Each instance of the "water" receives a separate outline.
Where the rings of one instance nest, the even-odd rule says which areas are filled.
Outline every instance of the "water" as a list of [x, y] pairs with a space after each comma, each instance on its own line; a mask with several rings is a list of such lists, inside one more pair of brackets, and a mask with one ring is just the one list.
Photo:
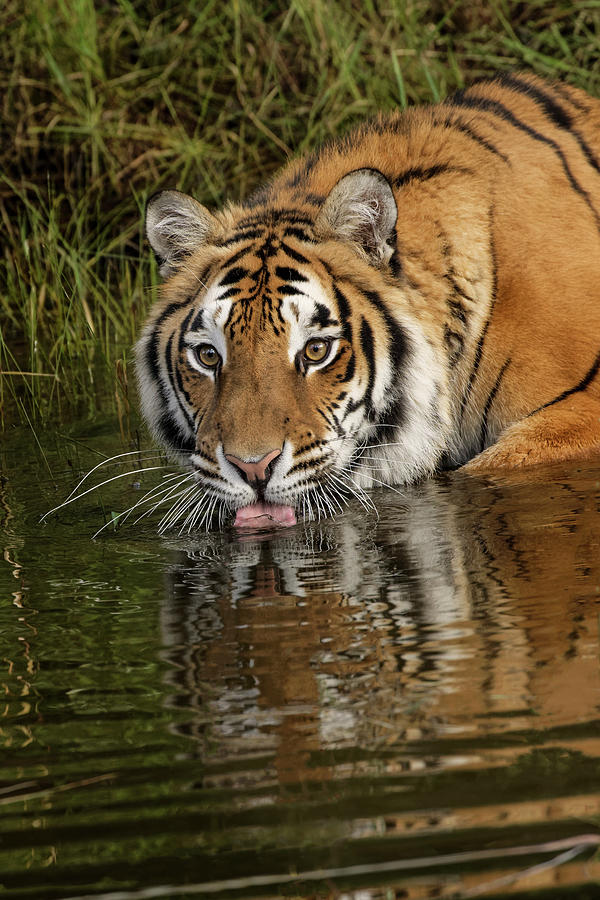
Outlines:
[[598, 642], [600, 583], [600, 462], [482, 480], [453, 474], [405, 492], [375, 492], [378, 517], [356, 505], [334, 521], [270, 532], [156, 535], [156, 517], [89, 539], [110, 515], [131, 505], [163, 472], [126, 476], [39, 526], [39, 515], [65, 497], [83, 470], [122, 448], [111, 423], [93, 430], [85, 423], [71, 429], [69, 440], [51, 433], [15, 429], [5, 437], [0, 455], [0, 531], [3, 560], [0, 564], [0, 896], [9, 898], [267, 896], [373, 898], [542, 896], [588, 898], [600, 896], [600, 861], [594, 841], [600, 832], [600, 676]]

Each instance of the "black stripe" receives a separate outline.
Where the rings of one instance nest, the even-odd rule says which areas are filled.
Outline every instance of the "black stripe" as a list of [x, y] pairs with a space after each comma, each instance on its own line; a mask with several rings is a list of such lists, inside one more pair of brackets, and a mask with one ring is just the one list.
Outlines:
[[351, 353], [347, 364], [346, 369], [343, 375], [338, 375], [337, 380], [341, 383], [346, 383], [351, 380], [354, 376], [355, 370], [355, 356]]
[[[453, 294], [460, 296], [464, 300], [468, 301], [470, 305], [477, 303], [477, 299], [472, 297], [464, 291], [464, 289], [458, 284], [452, 271], [451, 271], [442, 276], [449, 281], [453, 289]], [[448, 302], [454, 302], [459, 303], [459, 301], [453, 301], [449, 300]]]
[[[408, 345], [406, 336], [402, 328], [398, 324], [377, 292], [373, 291], [366, 291], [345, 274], [336, 276], [329, 266], [325, 266], [333, 282], [334, 295], [337, 301], [341, 319], [344, 323], [344, 335], [351, 342], [352, 330], [349, 322], [350, 312], [350, 307], [347, 300], [336, 283], [342, 280], [350, 284], [364, 296], [374, 307], [382, 317], [386, 327], [389, 345], [389, 354], [394, 372], [398, 372], [406, 354]], [[390, 394], [391, 406], [385, 411], [381, 421], [389, 421], [390, 425], [395, 418], [399, 424], [403, 415], [403, 405], [400, 397]], [[351, 376], [347, 374], [339, 381], [347, 381]]]
[[285, 187], [296, 187], [306, 180], [314, 167], [319, 158], [319, 154], [315, 151], [313, 151], [305, 158], [297, 173], [285, 183]]
[[[245, 246], [232, 255], [221, 267], [223, 269], [232, 265], [237, 262], [242, 258], [247, 255], [252, 254], [254, 251], [253, 244], [248, 244], [250, 245]], [[257, 235], [257, 237], [262, 237], [262, 235]]]
[[[238, 242], [258, 238], [264, 236], [264, 229], [248, 228], [245, 230], [241, 230], [237, 232], [229, 238], [221, 242], [218, 246], [225, 247]], [[241, 255], [246, 252], [246, 249], [242, 249], [236, 256]]]
[[497, 293], [497, 264], [494, 241], [493, 230], [494, 207], [490, 207], [489, 214], [490, 250], [490, 256], [492, 267], [492, 285], [490, 306], [488, 316], [477, 344], [472, 368], [467, 386], [463, 394], [461, 403], [460, 420], [461, 422], [478, 372], [483, 350], [483, 346], [490, 324], [496, 301]]
[[187, 298], [184, 302], [178, 302], [169, 304], [159, 315], [153, 325], [153, 331], [146, 346], [145, 355], [145, 362], [155, 383], [161, 402], [166, 406], [168, 401], [160, 375], [159, 356], [158, 348], [159, 338], [159, 328], [170, 316], [179, 311], [190, 302]]
[[279, 287], [277, 291], [280, 295], [303, 296], [308, 296], [305, 292], [293, 286], [288, 284], [284, 284]]
[[[393, 317], [380, 296], [376, 292], [368, 291], [364, 293], [368, 300], [378, 311], [383, 318], [386, 326], [389, 345], [388, 352], [390, 357], [393, 373], [398, 374], [407, 352], [408, 344], [405, 333]], [[404, 420], [405, 412], [405, 405], [404, 398], [398, 390], [388, 390], [388, 405], [379, 419], [379, 424], [383, 426], [392, 425], [400, 426]], [[376, 434], [381, 441], [381, 434], [386, 429], [382, 427], [377, 429]]]
[[[191, 320], [196, 310], [192, 308], [184, 320], [180, 328], [178, 346], [178, 353], [180, 357], [185, 348], [185, 336]], [[190, 408], [195, 407], [185, 387], [179, 366], [175, 366], [175, 371], [177, 383], [180, 391]], [[181, 403], [180, 405], [192, 433], [195, 434], [197, 429], [195, 425], [194, 418], [188, 413], [188, 409], [183, 407]]]
[[510, 73], [505, 72], [499, 74], [495, 80], [495, 82], [509, 89], [533, 99], [536, 103], [544, 108], [545, 114], [557, 124], [559, 128], [570, 129], [572, 122], [572, 116], [562, 107], [548, 94], [532, 83], [525, 81]]
[[300, 253], [292, 248], [286, 243], [282, 241], [281, 246], [282, 251], [283, 251], [298, 263], [306, 264], [310, 263], [308, 259]]
[[168, 340], [166, 349], [167, 373], [172, 392], [187, 424], [193, 435], [194, 431], [194, 425], [193, 420], [184, 406], [177, 389], [178, 385], [178, 374], [180, 379], [179, 371], [173, 356], [174, 333], [172, 333]]
[[314, 238], [310, 235], [303, 229], [296, 227], [287, 227], [284, 231], [284, 236], [289, 237], [293, 237], [304, 242], [313, 243], [315, 242]]
[[492, 404], [497, 394], [506, 371], [511, 363], [510, 356], [503, 365], [491, 390], [486, 402], [483, 413], [480, 436], [480, 448], [482, 452], [485, 448], [486, 439], [487, 435], [488, 419]]
[[332, 454], [328, 453], [327, 455], [322, 454], [317, 459], [313, 459], [296, 462], [286, 473], [286, 478], [300, 471], [304, 471], [314, 469], [316, 464], [320, 464]]
[[499, 82], [504, 86], [523, 94], [533, 100], [542, 107], [546, 116], [558, 127], [571, 133], [576, 140], [590, 165], [600, 173], [600, 167], [588, 144], [580, 133], [573, 128], [573, 118], [570, 113], [545, 91], [536, 85], [527, 82], [509, 73], [504, 73], [499, 78]]
[[577, 109], [583, 112], [588, 113], [591, 107], [591, 104], [586, 104], [577, 97], [573, 96], [573, 89], [560, 82], [554, 82], [552, 86], [555, 92], [561, 96]]
[[304, 453], [311, 451], [316, 448], [322, 446], [328, 442], [320, 439], [316, 439], [308, 444], [300, 446], [294, 455], [296, 459], [300, 458]]
[[595, 378], [600, 368], [600, 352], [596, 357], [593, 364], [581, 381], [573, 387], [563, 392], [552, 400], [542, 405], [528, 414], [528, 417], [533, 415], [547, 408], [560, 402], [573, 394], [583, 391], [588, 387]]
[[[211, 481], [226, 482], [227, 480], [222, 476], [214, 471], [205, 469], [196, 462], [194, 460], [193, 467], [194, 465], [194, 470], [204, 476], [207, 480]], [[198, 455], [196, 452], [194, 455]]]
[[269, 184], [265, 184], [258, 187], [244, 202], [244, 206], [251, 209], [257, 206], [266, 204], [272, 195], [272, 186]]
[[561, 162], [564, 173], [572, 188], [583, 198], [595, 219], [598, 228], [600, 228], [600, 218], [592, 202], [588, 193], [578, 182], [572, 173], [562, 150], [554, 140], [542, 134], [519, 119], [505, 106], [500, 103], [481, 96], [471, 96], [463, 92], [459, 92], [448, 101], [458, 106], [485, 111], [500, 118], [507, 123], [529, 135], [532, 139], [545, 144], [552, 149]]
[[397, 176], [393, 180], [394, 186], [401, 187], [411, 181], [426, 181], [446, 173], [455, 172], [472, 175], [473, 171], [465, 167], [448, 165], [449, 164], [438, 164], [425, 169], [420, 167], [412, 168]]
[[241, 280], [249, 275], [250, 273], [248, 269], [240, 267], [234, 267], [228, 271], [220, 281], [218, 285], [223, 286], [229, 285]]
[[[306, 494], [312, 489], [311, 494], [316, 503], [316, 497], [318, 493], [315, 489], [322, 487], [321, 479], [319, 477], [324, 468], [320, 459], [315, 461], [314, 469], [315, 473], [313, 477], [307, 478], [297, 483], [296, 487], [306, 489]], [[339, 489], [348, 492], [347, 488], [344, 486]], [[322, 511], [319, 510], [319, 518]]]
[[276, 266], [275, 273], [277, 277], [284, 281], [292, 281], [307, 282], [308, 278], [306, 277], [296, 269], [290, 267]]
[[445, 324], [444, 331], [444, 339], [449, 355], [449, 362], [451, 366], [455, 365], [463, 354], [464, 348], [464, 339], [463, 335], [455, 331]]
[[221, 301], [237, 295], [241, 292], [241, 288], [234, 286], [230, 286], [224, 293], [219, 295], [218, 300]]
[[323, 328], [332, 325], [339, 325], [338, 321], [330, 317], [330, 311], [326, 305], [317, 302], [315, 305], [315, 311], [310, 321], [311, 328], [317, 325]]
[[282, 222], [287, 222], [293, 225], [300, 225], [302, 224], [311, 227], [314, 225], [314, 221], [309, 217], [303, 213], [297, 210], [280, 210], [275, 213], [276, 220], [278, 224]]
[[464, 325], [467, 325], [467, 313], [464, 307], [460, 301], [451, 296], [447, 301], [448, 308], [452, 317], [456, 319]]
[[176, 450], [189, 453], [194, 452], [194, 442], [193, 437], [189, 436], [182, 439], [181, 430], [180, 426], [174, 420], [168, 411], [163, 413], [159, 421], [155, 423], [155, 428], [164, 444]]
[[184, 338], [189, 324], [191, 319], [195, 311], [193, 307], [187, 315], [184, 320], [180, 328], [180, 335], [178, 345], [178, 349], [180, 353], [184, 349]]
[[407, 348], [407, 342], [405, 333], [393, 317], [379, 294], [373, 291], [364, 291], [364, 294], [367, 299], [378, 311], [384, 320], [388, 334], [389, 346], [389, 353], [391, 358], [393, 371], [397, 372], [404, 358]]
[[375, 356], [373, 332], [369, 324], [363, 316], [361, 319], [360, 338], [361, 347], [367, 361], [368, 369], [368, 382], [366, 391], [364, 397], [364, 401], [367, 415], [370, 415], [373, 409], [373, 402], [372, 398], [375, 380]]
[[352, 343], [352, 326], [350, 322], [350, 305], [346, 297], [336, 284], [333, 281], [333, 292], [338, 308], [339, 318], [342, 323], [343, 333], [344, 338], [350, 343]]
[[263, 235], [266, 229], [267, 225], [265, 220], [267, 212], [268, 211], [264, 210], [256, 214], [250, 215], [239, 221], [236, 226], [239, 231], [247, 229], [258, 228]]
[[440, 124], [436, 119], [433, 123], [443, 125], [447, 127], [456, 129], [488, 151], [502, 159], [506, 164], [511, 165], [509, 157], [500, 150], [486, 138], [477, 133], [473, 127], [457, 119], [448, 116]]
[[314, 224], [313, 220], [299, 210], [291, 208], [287, 209], [279, 209], [271, 207], [261, 210], [254, 214], [246, 217], [237, 223], [236, 228], [240, 231], [247, 228], [256, 227], [261, 229], [274, 228], [285, 224], [294, 225], [305, 225], [312, 227]]
[[197, 448], [194, 455], [203, 459], [212, 464], [216, 464], [217, 462], [215, 458], [205, 453], [199, 448]]
[[203, 323], [204, 309], [199, 309], [192, 323], [191, 328], [192, 331], [202, 329]]
[[[176, 381], [180, 391], [183, 395], [191, 407], [193, 407], [192, 401], [184, 385], [181, 373], [179, 367], [176, 367], [175, 372]], [[178, 403], [183, 412], [191, 432], [195, 434], [196, 429], [194, 419], [188, 412], [181, 402]]]
[[328, 426], [338, 433], [340, 430], [339, 425], [335, 419], [331, 420], [329, 419], [323, 410], [318, 407], [317, 406], [316, 410], [326, 422]]

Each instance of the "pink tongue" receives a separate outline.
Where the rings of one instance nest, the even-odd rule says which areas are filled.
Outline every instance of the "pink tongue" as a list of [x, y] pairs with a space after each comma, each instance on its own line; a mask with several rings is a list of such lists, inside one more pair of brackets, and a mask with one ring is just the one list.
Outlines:
[[243, 507], [238, 509], [236, 515], [234, 526], [258, 526], [273, 522], [285, 526], [290, 526], [296, 524], [296, 516], [292, 507], [278, 504], [272, 504], [260, 502]]

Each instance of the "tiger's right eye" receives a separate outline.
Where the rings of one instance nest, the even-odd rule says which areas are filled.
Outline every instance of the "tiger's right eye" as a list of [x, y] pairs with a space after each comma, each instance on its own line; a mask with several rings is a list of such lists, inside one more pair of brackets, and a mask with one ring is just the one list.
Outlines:
[[207, 344], [201, 344], [195, 348], [195, 355], [199, 363], [206, 368], [211, 369], [216, 368], [221, 360], [219, 353], [213, 345]]

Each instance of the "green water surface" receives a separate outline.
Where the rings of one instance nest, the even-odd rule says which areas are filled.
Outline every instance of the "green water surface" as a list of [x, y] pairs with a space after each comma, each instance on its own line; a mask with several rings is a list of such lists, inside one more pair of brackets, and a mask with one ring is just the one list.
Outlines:
[[142, 456], [100, 469], [98, 479], [132, 471], [39, 524], [40, 515], [64, 499], [84, 472], [105, 456], [128, 450], [112, 422], [97, 427], [84, 423], [61, 432], [13, 428], [1, 439], [0, 462], [0, 898], [249, 896], [404, 898], [491, 896], [600, 897], [600, 861], [594, 845], [600, 824], [600, 680], [598, 642], [600, 583], [600, 461], [479, 480], [456, 473], [409, 490], [374, 492], [375, 512], [354, 505], [336, 519], [271, 531], [156, 534], [159, 513], [90, 538], [112, 515], [130, 506], [170, 470], [136, 472]]

